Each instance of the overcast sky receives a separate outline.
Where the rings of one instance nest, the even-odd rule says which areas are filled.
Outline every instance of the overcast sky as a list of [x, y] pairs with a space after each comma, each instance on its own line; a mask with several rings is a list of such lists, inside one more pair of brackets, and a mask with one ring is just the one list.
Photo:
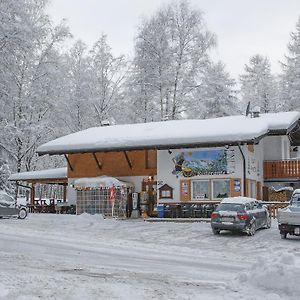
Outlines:
[[[249, 57], [257, 53], [268, 56], [271, 60], [273, 72], [280, 72], [280, 67], [278, 61], [283, 59], [284, 53], [286, 53], [286, 46], [289, 41], [290, 32], [295, 29], [295, 25], [300, 14], [300, 0], [190, 0], [193, 6], [203, 11], [208, 29], [216, 33], [218, 40], [218, 45], [212, 56], [217, 60], [222, 60], [226, 65], [228, 71], [236, 78], [243, 72], [244, 66], [248, 61]], [[90, 46], [97, 40], [102, 32], [107, 34], [109, 43], [116, 55], [122, 54], [133, 55], [134, 37], [142, 18], [151, 16], [162, 4], [171, 2], [168, 0], [53, 0], [48, 9], [48, 11], [55, 23], [66, 17], [74, 39], [80, 39]]]

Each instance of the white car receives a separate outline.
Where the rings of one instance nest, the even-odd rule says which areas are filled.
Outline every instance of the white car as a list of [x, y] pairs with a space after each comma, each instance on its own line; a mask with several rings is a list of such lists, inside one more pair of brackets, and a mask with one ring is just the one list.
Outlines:
[[28, 213], [27, 210], [26, 206], [22, 205], [18, 205], [14, 199], [14, 198], [9, 195], [4, 191], [0, 191], [0, 218], [7, 217], [17, 217], [20, 219], [24, 219], [26, 218]]

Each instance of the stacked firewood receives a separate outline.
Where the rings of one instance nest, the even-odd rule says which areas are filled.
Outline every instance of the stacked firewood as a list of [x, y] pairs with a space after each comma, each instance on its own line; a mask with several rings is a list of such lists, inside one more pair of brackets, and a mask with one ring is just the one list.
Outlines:
[[269, 201], [272, 201], [285, 202], [290, 200], [292, 195], [293, 191], [288, 189], [282, 189], [277, 191], [273, 189], [269, 189]]

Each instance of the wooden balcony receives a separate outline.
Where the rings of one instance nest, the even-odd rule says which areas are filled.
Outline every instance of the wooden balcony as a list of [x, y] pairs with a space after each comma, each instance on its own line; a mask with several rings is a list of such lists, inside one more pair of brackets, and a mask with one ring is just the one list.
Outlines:
[[264, 164], [264, 178], [266, 179], [287, 178], [296, 178], [300, 177], [300, 160], [282, 160], [280, 161], [265, 161]]

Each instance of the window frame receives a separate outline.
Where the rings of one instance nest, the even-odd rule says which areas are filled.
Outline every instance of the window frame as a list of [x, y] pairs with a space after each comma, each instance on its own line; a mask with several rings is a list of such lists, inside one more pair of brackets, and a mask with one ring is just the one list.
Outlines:
[[[211, 199], [211, 188], [210, 179], [195, 179], [191, 180], [191, 200], [194, 201], [206, 201]], [[208, 193], [207, 198], [195, 198], [194, 195], [194, 182], [207, 182], [208, 189]]]
[[[211, 199], [214, 200], [218, 200], [227, 198], [231, 197], [231, 179], [229, 178], [218, 178], [216, 179], [211, 179]], [[228, 192], [228, 196], [223, 198], [214, 198], [214, 182], [216, 182], [217, 181], [227, 181], [228, 183], [228, 188], [229, 186]]]

